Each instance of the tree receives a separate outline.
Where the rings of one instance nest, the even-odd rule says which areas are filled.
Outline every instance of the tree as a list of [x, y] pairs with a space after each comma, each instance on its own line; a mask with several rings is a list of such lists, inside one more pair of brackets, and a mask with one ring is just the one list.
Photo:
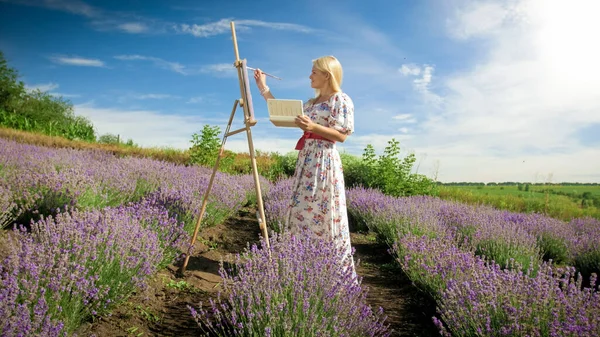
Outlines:
[[2, 52], [0, 52], [0, 124], [7, 127], [29, 131], [39, 132], [54, 136], [61, 136], [73, 140], [96, 141], [94, 126], [88, 119], [81, 116], [75, 116], [72, 102], [61, 97], [56, 97], [38, 89], [28, 92], [22, 82], [18, 80], [18, 72], [9, 66]]
[[18, 80], [18, 72], [14, 69], [8, 66], [8, 64], [4, 56], [3, 52], [0, 51], [0, 109], [9, 112], [14, 112], [14, 104], [22, 99], [22, 97], [26, 92], [23, 82]]

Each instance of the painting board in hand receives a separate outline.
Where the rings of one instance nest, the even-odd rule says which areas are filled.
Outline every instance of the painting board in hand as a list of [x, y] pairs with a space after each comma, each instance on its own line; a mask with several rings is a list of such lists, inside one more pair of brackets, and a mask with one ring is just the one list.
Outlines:
[[284, 99], [267, 99], [267, 105], [269, 114], [269, 118], [272, 124], [278, 127], [297, 127], [294, 121], [296, 117], [304, 115], [303, 108], [303, 104], [302, 100]]

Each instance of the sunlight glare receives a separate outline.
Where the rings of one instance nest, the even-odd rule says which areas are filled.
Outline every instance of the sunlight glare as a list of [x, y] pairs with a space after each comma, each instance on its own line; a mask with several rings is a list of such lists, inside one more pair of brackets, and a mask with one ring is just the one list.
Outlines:
[[581, 86], [597, 84], [600, 78], [600, 48], [597, 43], [600, 30], [600, 22], [597, 18], [600, 8], [600, 2], [592, 0], [544, 0], [536, 2], [535, 6], [531, 6], [530, 16], [534, 17], [538, 28], [534, 43], [538, 46], [538, 51], [545, 68], [553, 74], [560, 81], [565, 81], [572, 85]]

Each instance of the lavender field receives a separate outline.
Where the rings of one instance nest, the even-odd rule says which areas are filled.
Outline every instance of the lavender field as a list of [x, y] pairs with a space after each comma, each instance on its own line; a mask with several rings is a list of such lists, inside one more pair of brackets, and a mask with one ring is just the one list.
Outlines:
[[[600, 221], [592, 218], [575, 219], [566, 222], [537, 214], [524, 214], [498, 210], [485, 206], [470, 206], [430, 197], [418, 196], [398, 198], [387, 196], [377, 190], [360, 188], [347, 189], [348, 208], [354, 228], [375, 232], [380, 240], [388, 244], [390, 253], [415, 285], [435, 301], [438, 309], [438, 315], [432, 318], [443, 336], [600, 336], [600, 295], [596, 276], [600, 271]], [[273, 228], [280, 228], [291, 181], [283, 180], [272, 186], [265, 206], [270, 210], [269, 225]]]
[[[145, 287], [148, 279], [188, 250], [188, 243], [212, 169], [137, 158], [119, 158], [106, 152], [36, 147], [0, 139], [0, 225], [5, 228], [0, 239], [0, 336], [71, 336], [84, 321], [107, 314], [136, 291]], [[400, 270], [437, 304], [438, 314], [431, 319], [445, 336], [600, 336], [600, 306], [596, 275], [600, 270], [600, 221], [588, 217], [567, 222], [535, 214], [514, 213], [481, 206], [468, 206], [431, 197], [394, 198], [371, 189], [353, 188], [346, 191], [352, 229], [375, 232], [379, 241], [386, 243]], [[273, 233], [270, 252], [261, 241], [239, 254], [234, 268], [222, 267], [223, 293], [211, 301], [211, 310], [190, 306], [188, 312], [205, 330], [219, 336], [286, 336], [294, 333], [310, 336], [393, 336], [385, 322], [385, 312], [366, 304], [366, 288], [335, 265], [336, 250], [328, 244], [281, 234], [284, 209], [291, 192], [289, 179], [274, 183], [261, 179], [267, 222]], [[252, 175], [235, 176], [217, 173], [202, 227], [218, 225], [255, 201]]]

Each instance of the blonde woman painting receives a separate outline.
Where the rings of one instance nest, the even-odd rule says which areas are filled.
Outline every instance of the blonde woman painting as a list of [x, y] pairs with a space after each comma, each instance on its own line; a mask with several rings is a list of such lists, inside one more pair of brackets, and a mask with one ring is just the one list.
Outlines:
[[[343, 262], [354, 271], [354, 263], [351, 257], [351, 248], [342, 162], [336, 146], [336, 142], [343, 142], [354, 130], [354, 106], [351, 98], [341, 90], [343, 71], [340, 63], [334, 56], [323, 56], [313, 61], [310, 77], [311, 86], [317, 95], [304, 103], [304, 116], [296, 117], [295, 124], [304, 131], [296, 146], [299, 151], [293, 182], [293, 192], [286, 219], [285, 230], [294, 233], [304, 230], [308, 230], [318, 237], [334, 240], [339, 248], [343, 250], [349, 257]], [[266, 78], [260, 69], [255, 69], [254, 75], [258, 88], [265, 99], [275, 98], [266, 83]]]

